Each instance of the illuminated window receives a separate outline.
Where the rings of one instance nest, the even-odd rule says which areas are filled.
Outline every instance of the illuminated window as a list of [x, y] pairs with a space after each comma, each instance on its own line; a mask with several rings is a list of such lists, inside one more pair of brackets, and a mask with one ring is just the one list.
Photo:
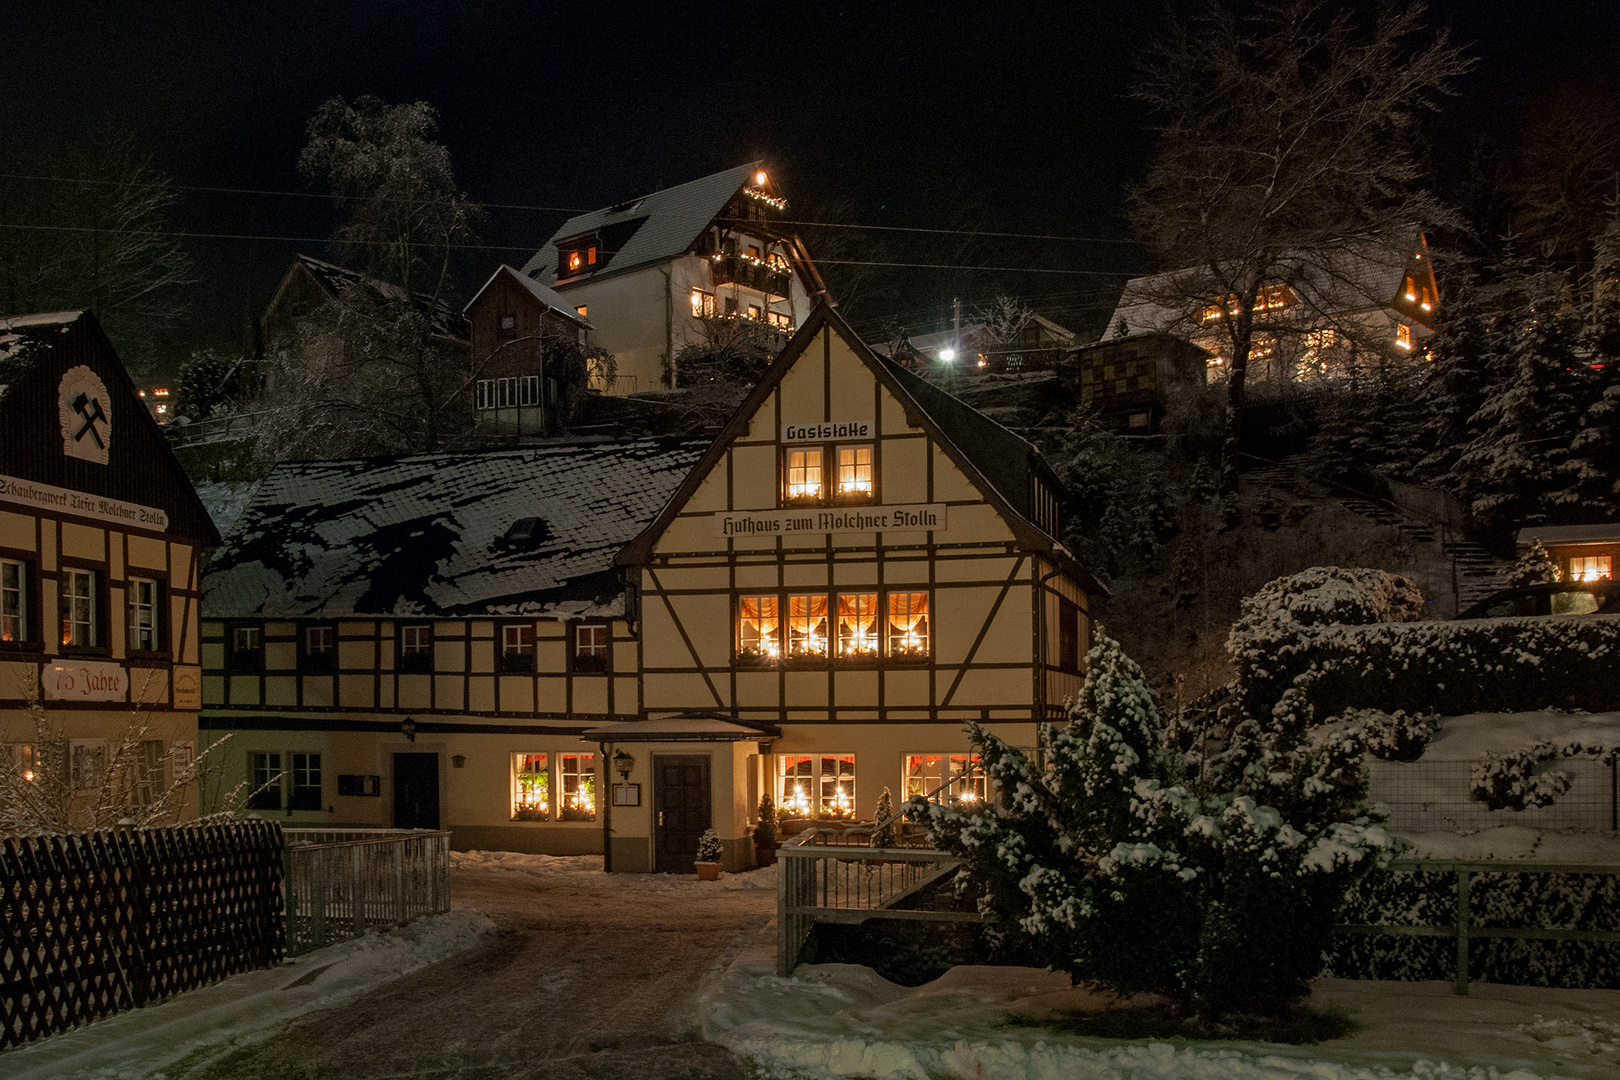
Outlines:
[[840, 659], [875, 659], [879, 651], [879, 637], [877, 625], [877, 593], [859, 593], [855, 594], [839, 594], [837, 601], [837, 651]]
[[543, 753], [537, 754], [513, 753], [512, 820], [525, 821], [549, 821], [549, 756]]
[[31, 587], [27, 563], [18, 560], [0, 559], [0, 641], [19, 643], [30, 640], [29, 625], [29, 593]]
[[59, 582], [59, 609], [61, 629], [61, 645], [73, 648], [90, 648], [99, 645], [99, 630], [97, 616], [97, 574], [93, 571], [65, 569]]
[[788, 450], [786, 457], [787, 466], [786, 487], [787, 499], [791, 501], [820, 499], [823, 493], [822, 462], [823, 451], [819, 448]]
[[846, 446], [838, 448], [837, 492], [840, 498], [871, 498], [873, 494], [873, 448], [869, 446]]
[[158, 625], [158, 582], [149, 579], [131, 578], [126, 585], [127, 628], [128, 634], [127, 647], [132, 650], [143, 651], [155, 651], [159, 649]]
[[575, 309], [577, 315], [582, 319], [588, 318], [588, 309], [587, 305], [578, 305]]
[[38, 775], [40, 766], [38, 750], [34, 744], [21, 743], [12, 745], [13, 759], [17, 773], [24, 781], [31, 783], [35, 781]]
[[568, 254], [568, 269], [572, 272], [577, 272], [583, 267], [583, 254], [579, 251], [573, 251]]
[[587, 249], [586, 261], [588, 265], [595, 265], [597, 261], [597, 248], [593, 246]]
[[892, 658], [922, 658], [928, 656], [930, 649], [929, 598], [926, 592], [898, 592], [888, 594], [888, 652]]
[[758, 245], [750, 244], [747, 248], [747, 254], [749, 258], [756, 261], [760, 261], [761, 257], [761, 250]]
[[800, 658], [827, 658], [829, 648], [828, 631], [828, 603], [826, 595], [795, 595], [789, 597], [788, 644], [788, 656]]
[[1408, 350], [1412, 349], [1411, 329], [1409, 325], [1402, 323], [1396, 323], [1395, 345], [1403, 350]]
[[739, 599], [739, 619], [738, 652], [740, 658], [763, 659], [774, 659], [780, 656], [781, 649], [779, 633], [780, 627], [779, 598], [775, 596], [744, 596]]
[[854, 754], [817, 753], [804, 755], [779, 755], [778, 760], [776, 794], [777, 805], [784, 817], [850, 819], [855, 815], [855, 759]]
[[610, 642], [610, 626], [602, 623], [580, 623], [573, 626], [574, 641], [573, 667], [576, 672], [605, 672], [608, 667]]
[[1612, 555], [1573, 557], [1569, 560], [1569, 581], [1591, 581], [1612, 579]]
[[426, 672], [431, 669], [432, 635], [432, 624], [414, 624], [401, 627], [400, 652], [400, 669], [405, 672]]
[[587, 754], [559, 754], [559, 777], [560, 781], [558, 819], [562, 821], [594, 821], [596, 816], [595, 795], [596, 784], [595, 769], [595, 753]]
[[762, 310], [759, 305], [751, 304], [747, 306], [747, 317], [752, 320], [757, 321], [761, 319]]
[[786, 313], [772, 312], [766, 312], [766, 319], [768, 324], [775, 328], [786, 331], [791, 331], [793, 327], [791, 316]]
[[986, 782], [978, 754], [912, 754], [905, 757], [905, 797], [922, 796], [936, 802], [984, 803], [986, 799]]
[[502, 637], [501, 670], [508, 672], [533, 672], [535, 664], [535, 631], [533, 623], [505, 624], [501, 627]]
[[693, 317], [702, 318], [712, 318], [715, 314], [715, 299], [714, 294], [695, 289], [691, 291], [690, 299]]

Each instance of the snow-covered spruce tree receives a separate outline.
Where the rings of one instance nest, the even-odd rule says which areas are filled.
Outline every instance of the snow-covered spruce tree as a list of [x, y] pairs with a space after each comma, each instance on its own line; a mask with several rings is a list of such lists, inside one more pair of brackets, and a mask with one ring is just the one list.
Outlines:
[[1318, 970], [1335, 910], [1345, 890], [1392, 842], [1361, 813], [1366, 784], [1355, 732], [1339, 731], [1317, 743], [1308, 723], [1253, 725], [1214, 761], [1194, 789], [1181, 782], [1141, 671], [1111, 639], [1102, 638], [1087, 656], [1087, 678], [1066, 727], [1041, 726], [1043, 768], [976, 724], [969, 729], [995, 790], [996, 813], [964, 814], [914, 797], [907, 813], [928, 825], [938, 846], [959, 856], [985, 890], [981, 904], [994, 932], [1028, 959], [1068, 971], [1075, 979], [1122, 993], [1155, 991], [1209, 1016], [1276, 1011], [1299, 999]]
[[878, 848], [893, 848], [897, 841], [894, 819], [893, 798], [889, 787], [883, 787], [876, 806], [876, 825], [871, 837], [871, 846]]
[[1506, 584], [1511, 587], [1516, 587], [1557, 582], [1560, 578], [1560, 568], [1538, 538], [1531, 547], [1518, 557], [1508, 574]]

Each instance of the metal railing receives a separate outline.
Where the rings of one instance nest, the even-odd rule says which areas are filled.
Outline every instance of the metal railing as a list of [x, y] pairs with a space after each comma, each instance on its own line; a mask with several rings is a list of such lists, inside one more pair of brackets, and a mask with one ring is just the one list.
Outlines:
[[1370, 762], [1370, 797], [1392, 810], [1388, 826], [1399, 831], [1476, 830], [1506, 824], [1595, 832], [1620, 830], [1620, 761], [1607, 763], [1595, 758], [1572, 758], [1556, 761], [1555, 768], [1571, 775], [1571, 787], [1547, 806], [1518, 810], [1493, 810], [1470, 794], [1474, 761]]
[[778, 973], [785, 976], [794, 970], [815, 922], [860, 923], [876, 918], [931, 922], [982, 922], [982, 916], [973, 912], [904, 910], [897, 906], [957, 869], [960, 861], [947, 853], [929, 848], [877, 848], [861, 845], [856, 834], [809, 829], [783, 844], [778, 853]]
[[1451, 873], [1456, 875], [1455, 913], [1451, 925], [1343, 924], [1334, 928], [1337, 933], [1399, 937], [1450, 937], [1456, 942], [1456, 994], [1467, 995], [1469, 979], [1469, 944], [1472, 939], [1500, 938], [1526, 940], [1620, 943], [1620, 931], [1523, 927], [1478, 926], [1471, 911], [1470, 888], [1473, 874], [1620, 874], [1620, 865], [1565, 864], [1545, 863], [1518, 865], [1500, 860], [1464, 861], [1442, 860], [1395, 860], [1387, 869], [1395, 873]]
[[399, 925], [421, 916], [449, 911], [448, 869], [451, 832], [436, 830], [284, 829], [285, 897], [287, 953], [297, 955], [376, 930]]

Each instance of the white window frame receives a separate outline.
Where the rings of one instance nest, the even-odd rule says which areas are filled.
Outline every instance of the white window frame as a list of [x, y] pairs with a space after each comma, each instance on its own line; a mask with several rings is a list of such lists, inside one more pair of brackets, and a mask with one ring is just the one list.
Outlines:
[[[550, 822], [553, 816], [552, 805], [553, 784], [551, 772], [552, 756], [548, 751], [516, 751], [511, 753], [511, 820]], [[524, 805], [522, 798], [524, 792], [520, 777], [530, 775], [543, 777], [544, 794], [538, 802]], [[540, 768], [524, 770], [523, 765], [535, 763], [530, 759], [539, 759]], [[519, 817], [519, 813], [529, 813], [529, 817]]]
[[156, 579], [132, 577], [126, 581], [125, 589], [127, 618], [127, 633], [126, 648], [134, 651], [155, 652], [161, 650], [162, 642], [159, 623], [161, 590], [160, 584]]
[[[75, 649], [97, 648], [100, 644], [98, 611], [99, 589], [98, 571], [74, 567], [63, 567], [58, 584], [59, 608], [63, 633], [62, 646]], [[84, 627], [83, 636], [89, 640], [81, 640], [80, 627]]]
[[[967, 752], [916, 752], [902, 754], [902, 774], [900, 790], [904, 793], [903, 798], [908, 800], [915, 795], [922, 795], [937, 803], [984, 803], [988, 796], [988, 786], [980, 754]], [[912, 774], [913, 760], [923, 758], [923, 771], [919, 774]], [[969, 769], [973, 775], [965, 775]]]
[[32, 585], [29, 562], [20, 559], [0, 558], [0, 640], [12, 643], [30, 642], [29, 597]]
[[520, 376], [519, 403], [520, 407], [533, 407], [541, 405], [540, 394], [540, 377], [536, 375]]
[[[833, 752], [777, 754], [773, 770], [776, 805], [785, 816], [794, 817], [851, 819], [855, 815], [858, 793], [857, 784], [859, 775], [858, 762], [855, 753]], [[829, 760], [841, 765], [846, 759], [850, 770], [846, 777], [841, 771], [828, 774], [825, 769]], [[797, 773], [800, 762], [807, 758], [810, 768], [808, 773]], [[785, 771], [790, 762], [795, 771], [791, 776]], [[833, 798], [828, 798], [828, 784], [833, 786]], [[789, 780], [795, 785], [791, 791], [787, 787]]]
[[[598, 797], [596, 777], [596, 752], [557, 754], [556, 812], [558, 821], [596, 821], [598, 812]], [[570, 805], [569, 782], [571, 778], [575, 781], [574, 804]], [[568, 767], [571, 760], [574, 768]]]

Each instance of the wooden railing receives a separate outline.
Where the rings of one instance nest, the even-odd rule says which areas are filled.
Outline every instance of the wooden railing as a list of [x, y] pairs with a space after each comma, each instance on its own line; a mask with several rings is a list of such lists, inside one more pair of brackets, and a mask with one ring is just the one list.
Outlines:
[[937, 922], [981, 922], [983, 917], [974, 912], [905, 910], [897, 906], [958, 868], [960, 862], [950, 854], [929, 848], [874, 848], [864, 834], [808, 828], [779, 849], [778, 922], [778, 973], [785, 976], [793, 972], [815, 922], [858, 923], [874, 918]]
[[1606, 930], [1479, 926], [1471, 912], [1470, 893], [1471, 880], [1474, 874], [1620, 874], [1620, 865], [1536, 863], [1528, 864], [1505, 860], [1459, 861], [1424, 860], [1396, 860], [1387, 869], [1394, 873], [1443, 873], [1456, 875], [1455, 913], [1451, 925], [1344, 924], [1335, 928], [1338, 933], [1399, 937], [1452, 937], [1456, 944], [1456, 994], [1467, 995], [1469, 979], [1469, 944], [1472, 939], [1499, 938], [1531, 940], [1620, 943], [1620, 931]]
[[449, 831], [407, 830], [284, 829], [285, 884], [287, 953], [293, 956], [423, 916], [449, 910], [448, 863]]

